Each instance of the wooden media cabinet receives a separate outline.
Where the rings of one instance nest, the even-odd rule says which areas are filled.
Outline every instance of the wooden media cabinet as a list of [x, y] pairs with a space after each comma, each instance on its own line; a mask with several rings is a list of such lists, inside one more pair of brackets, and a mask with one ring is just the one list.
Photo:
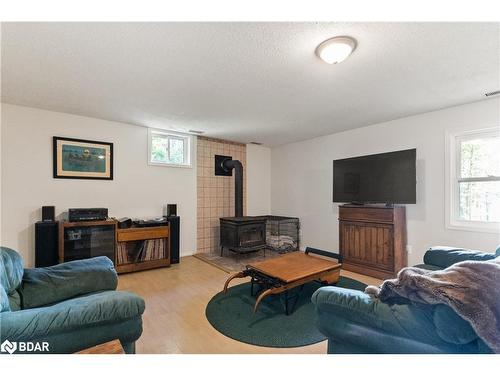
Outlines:
[[117, 229], [117, 241], [115, 267], [118, 273], [123, 273], [170, 266], [171, 261], [170, 256], [170, 226], [157, 226], [155, 227], [135, 227], [124, 229]]
[[117, 220], [109, 219], [100, 221], [83, 221], [77, 222], [61, 221], [59, 225], [59, 263], [81, 259], [86, 259], [98, 256], [106, 256], [112, 260], [118, 273], [124, 273], [162, 267], [167, 267], [171, 265], [170, 242], [170, 226], [138, 227], [133, 227], [125, 229], [117, 229]]
[[407, 257], [406, 246], [407, 240], [405, 206], [360, 205], [341, 205], [339, 209], [339, 248], [342, 259], [343, 269], [383, 279], [394, 277], [401, 268], [407, 266]]

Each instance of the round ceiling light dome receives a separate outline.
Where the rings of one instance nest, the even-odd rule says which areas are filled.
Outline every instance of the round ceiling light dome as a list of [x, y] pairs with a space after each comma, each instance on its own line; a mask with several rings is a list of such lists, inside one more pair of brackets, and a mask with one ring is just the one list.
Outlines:
[[344, 36], [340, 36], [324, 40], [316, 49], [316, 54], [320, 59], [329, 64], [336, 64], [341, 62], [345, 60], [353, 52], [356, 47], [356, 40], [350, 37]]

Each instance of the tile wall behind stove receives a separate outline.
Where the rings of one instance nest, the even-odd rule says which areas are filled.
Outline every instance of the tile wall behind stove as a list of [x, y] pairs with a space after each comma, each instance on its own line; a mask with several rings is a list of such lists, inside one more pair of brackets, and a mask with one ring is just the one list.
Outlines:
[[227, 141], [202, 137], [198, 137], [197, 146], [197, 252], [202, 253], [219, 252], [219, 218], [222, 217], [234, 216], [234, 171], [232, 176], [215, 176], [214, 167], [214, 163], [215, 155], [223, 155], [232, 156], [233, 159], [240, 160], [243, 166], [243, 174], [244, 178], [243, 189], [243, 203], [244, 215], [246, 215], [246, 145]]

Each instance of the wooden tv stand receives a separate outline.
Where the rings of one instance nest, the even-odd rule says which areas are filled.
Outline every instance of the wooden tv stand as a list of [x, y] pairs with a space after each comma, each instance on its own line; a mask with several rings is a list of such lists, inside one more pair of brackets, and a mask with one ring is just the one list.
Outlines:
[[406, 215], [404, 206], [362, 205], [341, 205], [339, 209], [339, 247], [343, 265], [343, 269], [383, 279], [394, 277], [401, 268], [407, 266], [406, 239]]

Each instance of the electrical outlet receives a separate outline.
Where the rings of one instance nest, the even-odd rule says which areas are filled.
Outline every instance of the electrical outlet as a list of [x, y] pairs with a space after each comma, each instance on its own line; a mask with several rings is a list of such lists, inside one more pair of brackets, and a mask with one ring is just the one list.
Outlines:
[[411, 254], [412, 252], [412, 245], [406, 245], [406, 250], [408, 254]]

